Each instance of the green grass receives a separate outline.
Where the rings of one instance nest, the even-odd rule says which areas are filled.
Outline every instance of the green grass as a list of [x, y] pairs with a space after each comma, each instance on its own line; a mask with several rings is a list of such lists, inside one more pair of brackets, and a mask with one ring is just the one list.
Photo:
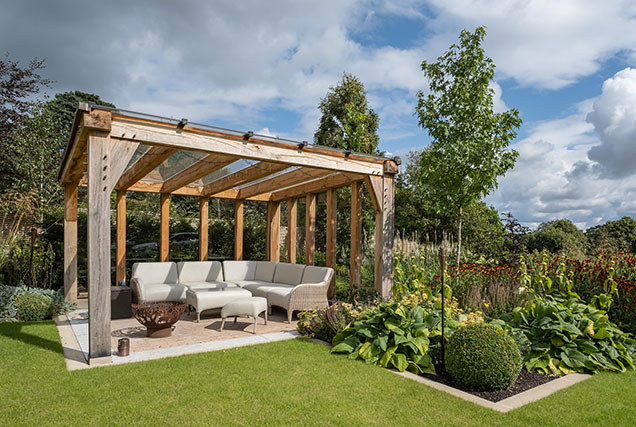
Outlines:
[[128, 425], [132, 424], [163, 425], [223, 425], [227, 424], [306, 425], [500, 425], [636, 425], [636, 407], [634, 403], [636, 373], [600, 375], [507, 414], [500, 414], [395, 375], [384, 369], [330, 354], [326, 347], [304, 340], [294, 340], [133, 364], [67, 372], [56, 328], [52, 322], [0, 324], [0, 425]]

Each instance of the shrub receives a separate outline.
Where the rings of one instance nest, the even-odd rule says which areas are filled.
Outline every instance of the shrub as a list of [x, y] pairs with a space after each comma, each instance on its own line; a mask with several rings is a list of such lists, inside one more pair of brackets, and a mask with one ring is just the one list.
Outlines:
[[360, 314], [358, 310], [351, 304], [338, 302], [323, 310], [309, 310], [298, 313], [298, 321], [297, 328], [298, 332], [307, 337], [313, 337], [331, 343], [334, 337], [348, 326], [348, 324]]
[[[36, 288], [19, 287], [15, 287], [0, 285], [0, 322], [15, 322], [21, 320], [25, 320], [24, 315], [20, 316], [18, 302], [23, 295], [33, 295], [46, 298], [51, 301], [51, 314], [62, 314], [74, 308], [72, 304], [65, 302], [63, 292], [60, 290], [55, 291]], [[23, 301], [24, 305], [28, 302], [30, 297]]]
[[480, 324], [471, 324], [460, 327], [449, 340], [445, 354], [445, 366], [447, 371], [454, 379], [468, 387], [478, 390], [494, 390], [508, 388], [517, 378], [522, 367], [522, 358], [519, 348], [513, 339], [497, 326], [482, 323]]
[[19, 321], [37, 321], [49, 319], [51, 318], [53, 311], [53, 300], [47, 296], [29, 293], [15, 296], [15, 302], [17, 309], [17, 317]]

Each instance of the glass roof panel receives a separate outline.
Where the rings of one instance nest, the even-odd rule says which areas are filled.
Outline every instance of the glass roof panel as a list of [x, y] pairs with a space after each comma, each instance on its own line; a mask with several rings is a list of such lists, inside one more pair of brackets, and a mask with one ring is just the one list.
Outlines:
[[158, 179], [164, 181], [181, 172], [203, 158], [207, 156], [207, 154], [203, 153], [184, 150], [179, 150], [160, 165], [153, 172], [158, 172]]
[[125, 169], [124, 173], [144, 154], [150, 149], [150, 146], [148, 145], [139, 144], [132, 157]]
[[245, 159], [240, 159], [212, 173], [202, 178], [201, 183], [202, 185], [206, 185], [247, 168], [259, 162], [253, 160]]
[[270, 179], [287, 173], [288, 173], [301, 168], [298, 166], [293, 166], [288, 168], [287, 168], [269, 175], [260, 179], [253, 181], [247, 183], [238, 187], [238, 189], [242, 189], [259, 183]]

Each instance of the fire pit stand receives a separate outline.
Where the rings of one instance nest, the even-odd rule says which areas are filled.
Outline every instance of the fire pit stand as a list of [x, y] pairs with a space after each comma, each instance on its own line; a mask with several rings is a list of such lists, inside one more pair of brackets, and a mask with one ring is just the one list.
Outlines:
[[146, 336], [152, 338], [162, 338], [171, 336], [174, 323], [178, 321], [185, 310], [185, 304], [180, 302], [153, 302], [151, 303], [132, 304], [131, 308], [135, 317], [141, 324], [147, 328]]

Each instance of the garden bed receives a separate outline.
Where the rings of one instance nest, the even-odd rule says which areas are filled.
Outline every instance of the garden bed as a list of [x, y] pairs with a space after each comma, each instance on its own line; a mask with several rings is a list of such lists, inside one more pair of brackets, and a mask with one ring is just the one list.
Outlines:
[[428, 379], [474, 395], [492, 402], [497, 402], [557, 379], [557, 377], [552, 376], [536, 372], [529, 372], [523, 369], [514, 383], [507, 389], [492, 391], [478, 391], [472, 390], [454, 380], [451, 376], [440, 367], [436, 367], [437, 375], [427, 374], [422, 374], [422, 376]]

